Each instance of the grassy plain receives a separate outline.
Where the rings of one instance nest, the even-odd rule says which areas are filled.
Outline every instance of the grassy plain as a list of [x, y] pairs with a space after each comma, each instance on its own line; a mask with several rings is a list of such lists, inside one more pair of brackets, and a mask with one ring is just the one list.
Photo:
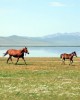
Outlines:
[[26, 58], [27, 65], [26, 66], [21, 58], [16, 66], [15, 64], [16, 60], [17, 59], [13, 59], [13, 64], [10, 62], [8, 65], [6, 62], [7, 58], [2, 58], [1, 56], [0, 61], [0, 100], [80, 100], [80, 58], [74, 58], [74, 63], [71, 65], [69, 65], [69, 61], [67, 60], [65, 65], [61, 65], [61, 61], [60, 58]]

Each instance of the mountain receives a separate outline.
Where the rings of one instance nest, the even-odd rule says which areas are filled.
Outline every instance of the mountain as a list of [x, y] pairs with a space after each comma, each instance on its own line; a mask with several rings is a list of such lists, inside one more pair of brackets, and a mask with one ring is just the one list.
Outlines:
[[46, 45], [44, 46], [48, 45], [47, 42], [46, 42], [39, 37], [26, 37], [13, 35], [12, 36], [6, 37], [0, 37], [0, 46], [39, 46], [37, 45], [41, 46], [41, 45], [43, 46]]
[[58, 33], [56, 34], [48, 35], [44, 37], [48, 42], [49, 40], [49, 43], [61, 46], [80, 46], [80, 33]]
[[75, 32], [77, 33], [58, 33], [45, 36], [41, 37], [25, 37], [13, 35], [8, 37], [0, 37], [0, 46], [80, 46], [80, 33], [78, 32], [79, 33]]

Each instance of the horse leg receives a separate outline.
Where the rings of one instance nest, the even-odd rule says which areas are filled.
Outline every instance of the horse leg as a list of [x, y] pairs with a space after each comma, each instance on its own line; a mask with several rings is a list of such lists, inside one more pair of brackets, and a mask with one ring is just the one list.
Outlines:
[[63, 64], [63, 60], [62, 58], [62, 63], [60, 64]]
[[15, 64], [17, 64], [18, 60], [19, 62], [19, 58], [18, 56], [17, 61]]
[[24, 58], [24, 57], [21, 58], [24, 60], [24, 61], [26, 65], [26, 62]]
[[8, 62], [11, 57], [10, 55], [8, 59], [7, 60], [7, 64]]
[[70, 64], [69, 64], [70, 66], [73, 62], [73, 59], [70, 59]]
[[62, 64], [65, 64], [65, 58], [62, 59]]
[[71, 61], [71, 65], [73, 62], [73, 58]]
[[10, 59], [13, 64], [12, 57], [12, 55], [10, 58]]
[[65, 60], [64, 58], [63, 63], [65, 66]]
[[69, 64], [70, 66], [71, 64], [71, 59]]
[[65, 59], [62, 59], [62, 63], [60, 64], [65, 64]]

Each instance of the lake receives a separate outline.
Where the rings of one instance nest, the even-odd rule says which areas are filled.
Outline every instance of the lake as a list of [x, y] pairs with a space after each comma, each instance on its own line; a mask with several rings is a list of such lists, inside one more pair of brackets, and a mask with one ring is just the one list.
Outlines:
[[[76, 51], [78, 57], [79, 55], [80, 57], [80, 47], [28, 47], [28, 51], [29, 49], [30, 54], [25, 56], [26, 57], [59, 57], [61, 53], [70, 53], [74, 51]], [[22, 49], [22, 47], [0, 47], [0, 56], [3, 57], [3, 53], [7, 52], [6, 51], [6, 50], [14, 48], [12, 49]], [[6, 55], [6, 57], [7, 57], [7, 56]]]

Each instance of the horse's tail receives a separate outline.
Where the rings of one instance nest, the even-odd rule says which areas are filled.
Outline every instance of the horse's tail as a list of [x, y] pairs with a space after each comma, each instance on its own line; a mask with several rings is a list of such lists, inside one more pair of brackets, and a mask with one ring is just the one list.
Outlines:
[[62, 54], [61, 53], [60, 58], [62, 58]]
[[5, 54], [4, 52], [4, 56], [5, 56], [9, 53], [8, 52], [7, 50]]

